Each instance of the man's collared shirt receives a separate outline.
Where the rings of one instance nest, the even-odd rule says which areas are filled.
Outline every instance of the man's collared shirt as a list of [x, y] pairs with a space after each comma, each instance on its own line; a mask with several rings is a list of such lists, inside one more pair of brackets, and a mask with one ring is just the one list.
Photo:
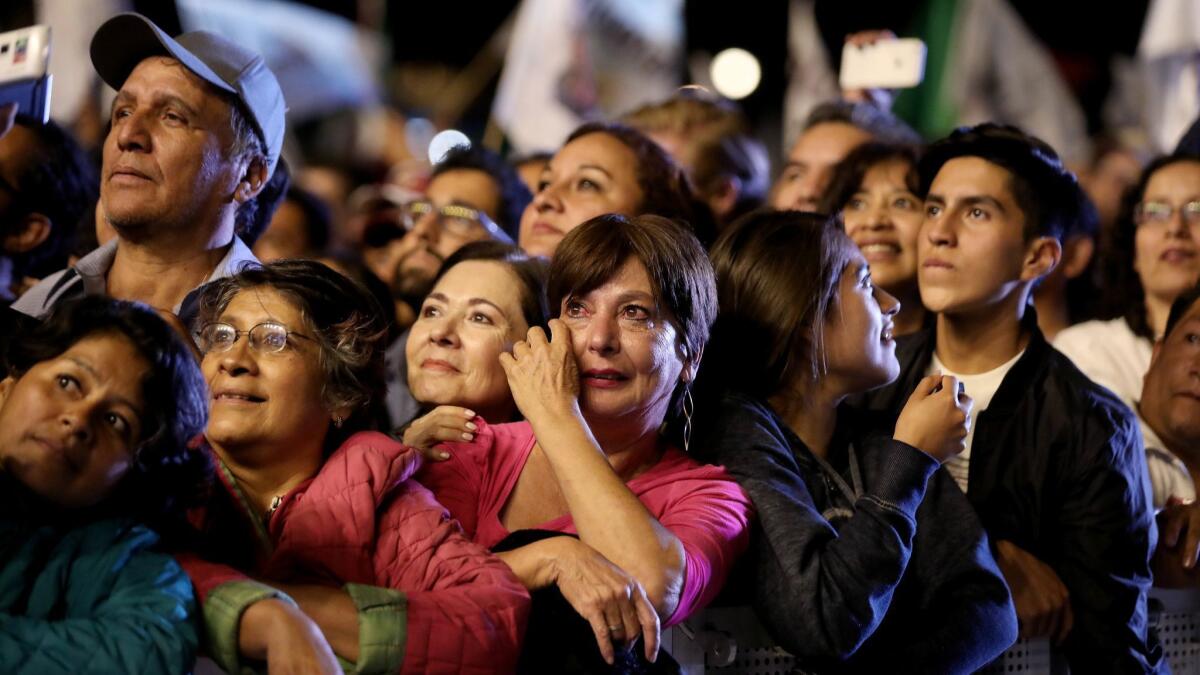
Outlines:
[[[90, 295], [102, 295], [106, 293], [107, 285], [106, 278], [115, 258], [119, 237], [114, 239], [80, 259], [75, 266], [57, 272], [42, 280], [11, 305], [13, 309], [37, 318], [44, 317], [58, 303], [64, 300]], [[258, 260], [238, 236], [234, 237], [227, 253], [203, 282], [187, 294], [172, 310], [189, 329], [198, 311], [200, 289], [208, 283], [237, 273], [248, 264], [259, 264]]]
[[1170, 497], [1177, 497], [1187, 502], [1196, 499], [1196, 492], [1186, 465], [1172, 452], [1167, 447], [1141, 415], [1140, 409], [1135, 408], [1142, 434], [1147, 460], [1148, 472], [1153, 493], [1154, 506], [1156, 510], [1163, 508]]

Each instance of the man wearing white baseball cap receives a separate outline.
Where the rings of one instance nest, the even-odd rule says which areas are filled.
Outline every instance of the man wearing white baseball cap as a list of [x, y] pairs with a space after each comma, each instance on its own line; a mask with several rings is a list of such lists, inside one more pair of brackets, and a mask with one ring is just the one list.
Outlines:
[[140, 14], [124, 13], [111, 18], [96, 31], [89, 52], [99, 76], [118, 92], [111, 110], [111, 128], [103, 147], [100, 194], [102, 214], [118, 233], [118, 237], [80, 260], [75, 267], [50, 275], [11, 306], [29, 315], [42, 316], [63, 299], [96, 293], [140, 302], [178, 314], [186, 326], [194, 316], [198, 288], [209, 281], [231, 274], [256, 258], [234, 232], [237, 212], [256, 209], [255, 199], [278, 163], [285, 127], [285, 102], [277, 81], [260, 56], [208, 31], [188, 32], [173, 39]]

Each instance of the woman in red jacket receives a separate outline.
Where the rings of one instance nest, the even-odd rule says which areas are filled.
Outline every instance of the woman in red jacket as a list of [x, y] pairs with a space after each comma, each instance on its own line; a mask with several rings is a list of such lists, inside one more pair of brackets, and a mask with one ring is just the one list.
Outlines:
[[184, 559], [203, 604], [210, 654], [228, 672], [239, 672], [243, 661], [266, 661], [273, 672], [295, 668], [341, 673], [335, 655], [362, 672], [493, 672], [513, 669], [528, 610], [528, 595], [506, 565], [466, 538], [432, 494], [410, 479], [418, 464], [416, 452], [372, 431], [384, 390], [379, 306], [362, 287], [316, 262], [284, 260], [209, 284], [202, 298], [198, 333], [203, 372], [211, 390], [210, 422], [204, 439], [221, 477], [205, 510], [194, 519], [199, 531], [198, 554]]

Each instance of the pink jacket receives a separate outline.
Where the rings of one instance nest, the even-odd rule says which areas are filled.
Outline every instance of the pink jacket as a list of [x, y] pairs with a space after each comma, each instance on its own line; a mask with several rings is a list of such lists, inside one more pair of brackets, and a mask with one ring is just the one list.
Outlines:
[[[419, 454], [382, 434], [366, 431], [353, 436], [328, 458], [316, 476], [286, 494], [266, 525], [270, 543], [261, 541], [258, 569], [241, 570], [259, 578], [295, 583], [360, 584], [403, 591], [407, 599], [399, 611], [406, 612], [402, 672], [506, 672], [515, 668], [529, 608], [529, 595], [505, 564], [465, 537], [459, 526], [428, 490], [410, 478], [420, 465]], [[229, 568], [193, 560], [184, 560], [202, 602], [223, 583], [246, 578]], [[245, 538], [252, 526], [251, 517], [243, 508], [243, 523], [204, 523], [207, 534]], [[243, 503], [228, 471], [219, 471], [235, 503]], [[201, 522], [211, 517], [212, 511], [200, 516]]]

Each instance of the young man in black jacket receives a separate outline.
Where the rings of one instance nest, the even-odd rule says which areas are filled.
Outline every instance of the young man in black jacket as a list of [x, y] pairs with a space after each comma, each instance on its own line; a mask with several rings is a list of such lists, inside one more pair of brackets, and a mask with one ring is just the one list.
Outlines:
[[958, 377], [975, 403], [966, 451], [945, 464], [981, 518], [1004, 576], [1011, 587], [1023, 637], [1048, 637], [1064, 650], [1073, 673], [1157, 672], [1162, 666], [1161, 649], [1148, 626], [1146, 598], [1151, 582], [1149, 561], [1156, 537], [1144, 456], [1135, 415], [1112, 394], [1092, 382], [1047, 343], [1039, 330], [1029, 294], [1061, 258], [1061, 232], [1079, 210], [1081, 192], [1050, 146], [1011, 127], [988, 124], [959, 130], [930, 147], [920, 166], [922, 189], [926, 192], [925, 217], [918, 240], [918, 278], [923, 304], [937, 315], [936, 327], [898, 340], [901, 375], [892, 385], [869, 394], [859, 405], [894, 421], [919, 379], [936, 371]]

